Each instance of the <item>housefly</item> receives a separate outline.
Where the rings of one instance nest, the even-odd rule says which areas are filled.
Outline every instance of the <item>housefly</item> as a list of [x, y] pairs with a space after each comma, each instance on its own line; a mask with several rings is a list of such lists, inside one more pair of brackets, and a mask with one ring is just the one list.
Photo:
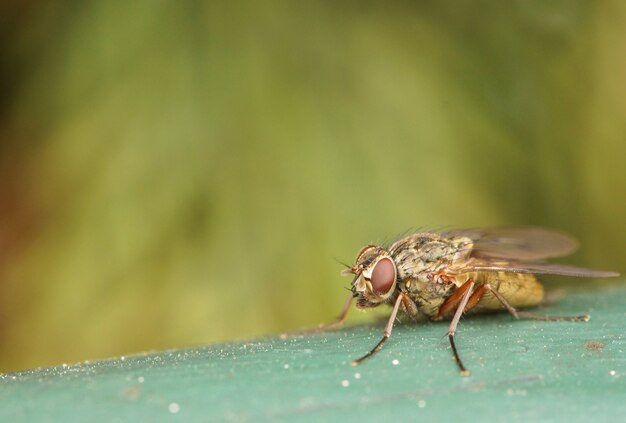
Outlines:
[[550, 263], [544, 260], [569, 254], [579, 245], [573, 238], [555, 231], [532, 227], [515, 228], [484, 228], [415, 233], [402, 238], [388, 246], [368, 245], [361, 249], [354, 264], [341, 273], [354, 275], [350, 288], [351, 292], [337, 321], [325, 326], [329, 328], [343, 323], [354, 298], [358, 308], [364, 309], [386, 304], [391, 306], [392, 310], [382, 338], [372, 350], [351, 364], [356, 365], [371, 357], [381, 349], [390, 336], [398, 313], [403, 313], [414, 320], [423, 315], [433, 320], [452, 319], [447, 332], [454, 358], [463, 376], [469, 375], [459, 356], [455, 341], [455, 335], [460, 318], [464, 313], [504, 309], [516, 318], [527, 318], [540, 320], [589, 321], [589, 315], [571, 316], [547, 316], [519, 310], [540, 304], [544, 298], [544, 288], [535, 276], [540, 274], [595, 278], [614, 277], [619, 273], [587, 269], [570, 265]]

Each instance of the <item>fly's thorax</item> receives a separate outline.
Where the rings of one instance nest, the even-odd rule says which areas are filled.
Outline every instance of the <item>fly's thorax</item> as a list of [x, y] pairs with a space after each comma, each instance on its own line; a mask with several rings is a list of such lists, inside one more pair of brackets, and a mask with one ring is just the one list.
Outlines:
[[436, 278], [427, 279], [421, 275], [417, 278], [408, 278], [401, 282], [402, 289], [406, 292], [416, 305], [419, 311], [425, 315], [430, 316], [436, 315], [439, 308], [448, 297], [457, 290], [459, 285], [455, 279], [443, 280]]
[[425, 233], [413, 235], [397, 242], [391, 246], [389, 250], [396, 264], [399, 280], [413, 278], [423, 281], [432, 280], [432, 274], [447, 268], [456, 266], [468, 259], [473, 244], [471, 239], [466, 237], [442, 238], [437, 233]]

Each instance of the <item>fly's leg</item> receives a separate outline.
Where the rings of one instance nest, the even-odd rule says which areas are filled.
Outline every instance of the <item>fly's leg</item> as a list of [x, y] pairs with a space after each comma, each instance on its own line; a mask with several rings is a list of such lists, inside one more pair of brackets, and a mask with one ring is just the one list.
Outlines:
[[546, 321], [590, 321], [590, 316], [586, 314], [578, 316], [551, 316], [532, 313], [524, 311], [517, 311], [506, 299], [506, 298], [495, 289], [488, 284], [482, 286], [488, 291], [492, 292], [494, 295], [513, 317], [517, 319], [524, 318]]
[[383, 337], [375, 347], [369, 352], [362, 357], [353, 361], [351, 364], [355, 366], [370, 358], [381, 349], [391, 334], [396, 317], [401, 303], [405, 294], [401, 292], [398, 297], [394, 305], [392, 312], [385, 328]]
[[475, 283], [471, 278], [460, 287], [440, 306], [438, 313], [433, 320], [440, 320], [446, 316], [455, 306], [458, 306], [455, 313], [449, 328], [448, 336], [455, 360], [461, 372], [461, 376], [469, 376], [470, 372], [465, 368], [460, 359], [455, 343], [454, 338], [458, 324], [463, 313], [474, 307], [483, 297], [487, 292], [491, 292], [509, 312], [513, 316], [518, 319], [525, 318], [547, 321], [587, 321], [590, 319], [589, 315], [573, 316], [549, 316], [516, 310], [506, 299], [502, 294], [488, 284], [481, 285], [475, 291], [473, 290]]
[[472, 291], [474, 286], [474, 281], [470, 278], [461, 288], [467, 285], [467, 287], [464, 291], [457, 309], [448, 330], [448, 337], [454, 356], [454, 358], [460, 370], [461, 376], [469, 376], [470, 372], [465, 368], [460, 359], [455, 343], [454, 338], [458, 324], [462, 315], [465, 310], [472, 295]]
[[353, 299], [353, 295], [351, 293], [343, 305], [341, 313], [335, 321], [325, 324], [320, 325], [319, 327], [306, 329], [294, 332], [286, 333], [282, 334], [281, 337], [299, 336], [306, 335], [314, 334], [326, 331], [342, 325], [345, 320]]
[[474, 307], [482, 298], [488, 290], [486, 286], [485, 285], [481, 285], [473, 292], [468, 301], [464, 311], [466, 312]]
[[345, 320], [353, 299], [353, 294], [351, 293], [347, 299], [344, 304], [341, 312], [337, 319], [337, 320], [321, 326], [316, 330], [320, 332], [328, 330], [342, 325]]
[[474, 282], [470, 279], [462, 285], [451, 295], [445, 300], [438, 310], [437, 315], [432, 318], [432, 320], [437, 321], [441, 320], [447, 316], [451, 311], [455, 309], [461, 301], [467, 291], [470, 287], [470, 282]]
[[412, 321], [416, 321], [417, 319], [418, 314], [418, 310], [417, 306], [413, 300], [407, 295], [403, 294], [404, 295], [401, 295], [403, 305], [406, 312], [406, 313]]

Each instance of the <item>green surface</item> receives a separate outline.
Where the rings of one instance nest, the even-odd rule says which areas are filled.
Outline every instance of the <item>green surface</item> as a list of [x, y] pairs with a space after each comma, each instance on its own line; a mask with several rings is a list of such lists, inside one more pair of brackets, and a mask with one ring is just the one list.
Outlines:
[[398, 325], [390, 341], [378, 356], [358, 367], [349, 366], [350, 361], [370, 349], [382, 334], [383, 322], [349, 327], [323, 334], [294, 337], [280, 337], [178, 350], [2, 375], [0, 421], [30, 420], [66, 421], [70, 420], [135, 421], [175, 420], [196, 421], [248, 421], [291, 420], [308, 421], [387, 420], [395, 416], [403, 419], [420, 417], [433, 421], [454, 420], [508, 421], [589, 421], [620, 421], [626, 414], [626, 339], [624, 332], [626, 286], [598, 285], [597, 289], [569, 294], [544, 311], [553, 314], [591, 313], [592, 319], [587, 323], [515, 321], [507, 315], [475, 316], [461, 322], [458, 343], [462, 357], [473, 375], [468, 378], [460, 377], [445, 337], [447, 323], [408, 324]]

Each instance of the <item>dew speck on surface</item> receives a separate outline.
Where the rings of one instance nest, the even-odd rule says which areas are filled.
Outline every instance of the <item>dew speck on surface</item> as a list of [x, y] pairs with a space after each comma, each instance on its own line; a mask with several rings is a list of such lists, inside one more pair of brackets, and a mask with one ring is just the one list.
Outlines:
[[354, 374], [354, 378], [356, 379], [360, 379], [361, 375], [361, 374], [357, 372], [357, 373]]
[[526, 396], [527, 392], [525, 389], [514, 389], [510, 388], [506, 390], [507, 396]]
[[419, 400], [418, 403], [418, 407], [421, 408], [425, 408], [426, 406], [426, 401], [424, 400]]
[[139, 376], [137, 379], [138, 383], [144, 383], [145, 380], [143, 376]]
[[285, 369], [289, 369], [289, 364], [284, 364], [283, 367]]
[[394, 359], [393, 361], [392, 359], [392, 364], [395, 366], [399, 364], [399, 360], [398, 359]]
[[344, 387], [348, 387], [350, 384], [351, 383], [347, 380], [343, 380], [341, 383], [342, 386]]
[[180, 406], [177, 402], [173, 402], [168, 405], [168, 409], [170, 413], [175, 414], [179, 412], [180, 410]]
[[611, 370], [609, 373], [610, 376], [616, 376], [616, 372], [615, 370]]

